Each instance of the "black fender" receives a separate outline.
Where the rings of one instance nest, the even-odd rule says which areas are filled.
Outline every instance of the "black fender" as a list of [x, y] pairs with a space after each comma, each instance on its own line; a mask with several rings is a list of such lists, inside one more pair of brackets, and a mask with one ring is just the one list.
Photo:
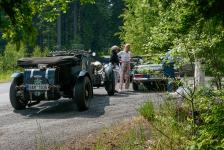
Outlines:
[[114, 80], [114, 76], [113, 65], [112, 64], [108, 64], [104, 66], [105, 76], [104, 82], [107, 81], [113, 81]]
[[78, 77], [79, 78], [87, 76], [89, 77], [91, 82], [92, 82], [92, 79], [89, 73], [87, 72], [89, 71], [83, 70], [79, 72]]
[[[89, 77], [91, 84], [92, 88], [92, 92], [93, 94], [93, 83], [92, 78], [88, 71], [84, 70], [80, 71], [78, 75], [77, 80], [80, 78], [84, 78], [85, 76]], [[93, 96], [94, 95], [92, 95], [92, 96]]]
[[19, 78], [24, 76], [24, 74], [20, 72], [15, 72], [17, 73], [13, 73], [11, 76], [11, 78]]

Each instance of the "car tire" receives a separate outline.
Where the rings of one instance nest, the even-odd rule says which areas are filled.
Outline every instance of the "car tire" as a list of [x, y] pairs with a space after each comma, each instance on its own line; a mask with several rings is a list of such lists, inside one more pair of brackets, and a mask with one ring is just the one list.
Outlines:
[[112, 80], [110, 81], [106, 81], [105, 84], [105, 88], [109, 96], [113, 96], [115, 92], [115, 83], [114, 82], [116, 81]]
[[115, 93], [115, 80], [113, 75], [110, 81], [105, 81], [105, 88], [109, 96], [113, 96]]
[[24, 98], [20, 97], [17, 96], [17, 91], [16, 86], [22, 85], [23, 83], [23, 78], [21, 77], [17, 77], [15, 78], [14, 78], [11, 84], [10, 89], [9, 95], [10, 99], [10, 102], [12, 106], [15, 110], [20, 110], [25, 109], [28, 102], [29, 101], [25, 101]]
[[109, 96], [113, 96], [115, 92], [114, 88], [112, 87], [115, 86], [111, 84], [113, 83], [109, 83], [108, 87], [109, 91], [108, 89], [107, 93]]
[[132, 86], [134, 91], [138, 91], [139, 89], [138, 84], [134, 82], [133, 81]]
[[90, 101], [93, 96], [93, 90], [92, 85], [90, 81], [89, 77], [85, 76], [86, 77], [78, 78], [77, 80], [74, 87], [73, 92], [73, 99], [76, 103], [79, 111], [83, 111], [87, 110], [90, 106]]

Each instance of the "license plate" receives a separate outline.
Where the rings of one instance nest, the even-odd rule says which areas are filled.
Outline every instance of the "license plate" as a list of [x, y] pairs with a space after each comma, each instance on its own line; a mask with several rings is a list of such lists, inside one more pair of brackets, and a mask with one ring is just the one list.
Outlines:
[[40, 91], [44, 90], [48, 90], [49, 85], [47, 84], [37, 84], [39, 85], [33, 84], [29, 84], [28, 86], [28, 90], [32, 91], [37, 90], [38, 91], [39, 90]]

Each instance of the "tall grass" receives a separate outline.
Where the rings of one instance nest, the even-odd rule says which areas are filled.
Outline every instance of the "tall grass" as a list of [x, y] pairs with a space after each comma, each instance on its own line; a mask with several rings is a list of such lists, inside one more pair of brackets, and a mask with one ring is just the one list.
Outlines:
[[190, 133], [186, 131], [188, 131], [190, 127], [185, 120], [186, 120], [186, 115], [182, 114], [186, 114], [182, 108], [182, 110], [178, 110], [174, 101], [167, 99], [158, 108], [154, 109], [153, 105], [150, 101], [145, 103], [145, 104], [140, 107], [139, 112], [142, 116], [148, 120], [151, 127], [152, 137], [152, 141], [153, 141], [151, 145], [152, 149], [161, 150], [171, 149], [174, 150], [179, 150], [184, 149], [185, 142], [187, 141], [188, 133]]

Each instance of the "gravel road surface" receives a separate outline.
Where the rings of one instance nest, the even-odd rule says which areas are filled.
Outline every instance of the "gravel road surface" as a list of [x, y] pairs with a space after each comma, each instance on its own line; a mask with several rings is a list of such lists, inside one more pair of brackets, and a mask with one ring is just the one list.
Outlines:
[[39, 104], [26, 109], [27, 110], [16, 111], [11, 107], [8, 94], [10, 83], [0, 84], [0, 150], [13, 150], [36, 149], [41, 140], [45, 142], [45, 144], [62, 143], [72, 138], [86, 135], [93, 133], [102, 128], [110, 126], [112, 124], [137, 115], [136, 109], [148, 99], [150, 99], [155, 102], [160, 101], [163, 94], [161, 93], [154, 93], [134, 92], [132, 91], [119, 93], [111, 97], [107, 96], [106, 91], [102, 88], [94, 89], [94, 96], [91, 107], [88, 111], [80, 112], [77, 109], [70, 100], [64, 99], [57, 101], [44, 101]]

